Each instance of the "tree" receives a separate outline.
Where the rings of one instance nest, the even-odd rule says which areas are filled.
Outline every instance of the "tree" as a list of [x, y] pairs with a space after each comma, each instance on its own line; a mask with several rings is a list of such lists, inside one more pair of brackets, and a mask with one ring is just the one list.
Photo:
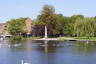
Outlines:
[[63, 16], [62, 14], [58, 14], [58, 19], [61, 24], [61, 25], [60, 35], [64, 36], [62, 35], [67, 36], [68, 36], [69, 32], [68, 28], [68, 24], [70, 19], [70, 17]]
[[41, 24], [35, 24], [32, 31], [32, 35], [37, 36], [44, 36], [44, 28], [45, 26]]
[[[43, 37], [45, 33], [45, 28], [44, 30], [45, 26], [46, 25], [39, 24], [35, 24], [33, 27], [32, 31], [32, 35], [36, 36], [40, 36]], [[50, 29], [47, 29], [48, 33], [49, 35], [50, 33]]]
[[49, 5], [44, 5], [43, 9], [40, 15], [38, 15], [38, 18], [39, 22], [46, 26], [47, 26], [47, 28], [51, 29], [51, 34], [49, 35], [55, 35], [61, 33], [59, 32], [60, 28], [60, 25], [61, 27], [59, 20], [58, 22], [58, 17], [56, 13], [55, 15], [55, 10], [53, 6]]
[[20, 18], [18, 19], [13, 19], [8, 21], [8, 30], [11, 35], [21, 35], [22, 33], [26, 32], [26, 26], [24, 21], [26, 20], [24, 18]]
[[69, 35], [71, 36], [75, 36], [75, 27], [74, 29], [75, 23], [76, 23], [78, 19], [83, 19], [85, 17], [82, 15], [73, 15], [72, 17], [71, 15], [70, 21], [70, 23], [69, 21], [67, 28], [68, 26]]
[[76, 22], [75, 27], [75, 31], [78, 37], [89, 37], [87, 38], [91, 37], [94, 37], [94, 29], [95, 23], [93, 18], [83, 18], [85, 19], [80, 19]]
[[94, 34], [96, 38], [96, 15], [94, 18]]

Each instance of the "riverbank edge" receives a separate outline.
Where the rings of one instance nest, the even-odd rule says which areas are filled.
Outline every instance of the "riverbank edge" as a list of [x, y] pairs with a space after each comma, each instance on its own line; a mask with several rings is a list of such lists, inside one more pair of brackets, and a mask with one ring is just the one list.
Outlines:
[[59, 37], [58, 40], [63, 40], [76, 41], [96, 41], [96, 37], [89, 37], [91, 38], [83, 37]]
[[65, 40], [72, 41], [96, 41], [96, 37], [93, 37], [89, 39], [87, 38], [75, 37], [59, 37], [55, 38], [35, 38], [31, 40], [58, 40], [65, 41], [63, 40], [67, 41]]
[[96, 37], [90, 37], [89, 39], [84, 37], [59, 37], [51, 38], [47, 38], [35, 37], [29, 37], [22, 39], [25, 40], [52, 40], [65, 41], [96, 41]]

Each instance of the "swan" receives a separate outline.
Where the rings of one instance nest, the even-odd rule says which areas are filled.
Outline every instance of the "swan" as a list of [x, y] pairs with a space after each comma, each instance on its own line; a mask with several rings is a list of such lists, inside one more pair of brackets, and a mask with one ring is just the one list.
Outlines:
[[31, 63], [24, 62], [22, 59], [21, 64], [29, 64]]

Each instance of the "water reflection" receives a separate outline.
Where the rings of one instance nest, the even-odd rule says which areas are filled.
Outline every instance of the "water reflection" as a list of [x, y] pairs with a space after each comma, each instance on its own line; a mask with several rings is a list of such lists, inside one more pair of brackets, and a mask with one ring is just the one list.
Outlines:
[[48, 53], [48, 41], [46, 39], [44, 43], [45, 47], [44, 45], [45, 49], [44, 47], [45, 53]]
[[96, 54], [96, 42], [88, 42], [88, 43], [81, 41], [38, 41], [26, 40], [28, 41], [18, 42], [13, 42], [15, 43], [8, 41], [4, 41], [0, 42], [0, 64], [20, 64], [22, 59], [23, 60], [26, 62], [28, 62], [32, 64], [86, 64], [90, 63], [91, 64], [95, 64]]
[[88, 55], [89, 54], [96, 52], [94, 51], [96, 47], [96, 45], [95, 47], [96, 43], [94, 42], [79, 42], [75, 43], [79, 46], [77, 46], [77, 51], [80, 53], [84, 53], [85, 51]]

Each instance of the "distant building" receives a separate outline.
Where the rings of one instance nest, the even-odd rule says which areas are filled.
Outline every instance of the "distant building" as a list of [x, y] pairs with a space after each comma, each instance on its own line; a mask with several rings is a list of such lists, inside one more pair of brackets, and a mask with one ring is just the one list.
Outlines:
[[[25, 20], [26, 28], [25, 28], [27, 31], [26, 30], [27, 34], [31, 34], [32, 29], [31, 24], [32, 24], [32, 20], [29, 18], [24, 18]], [[10, 35], [8, 32], [7, 27], [7, 23], [0, 23], [0, 35]]]
[[7, 23], [1, 23], [0, 26], [0, 35], [8, 35], [9, 34], [7, 30]]
[[27, 34], [31, 34], [32, 32], [31, 33], [32, 29], [32, 20], [29, 18], [25, 18], [25, 22], [26, 26]]

